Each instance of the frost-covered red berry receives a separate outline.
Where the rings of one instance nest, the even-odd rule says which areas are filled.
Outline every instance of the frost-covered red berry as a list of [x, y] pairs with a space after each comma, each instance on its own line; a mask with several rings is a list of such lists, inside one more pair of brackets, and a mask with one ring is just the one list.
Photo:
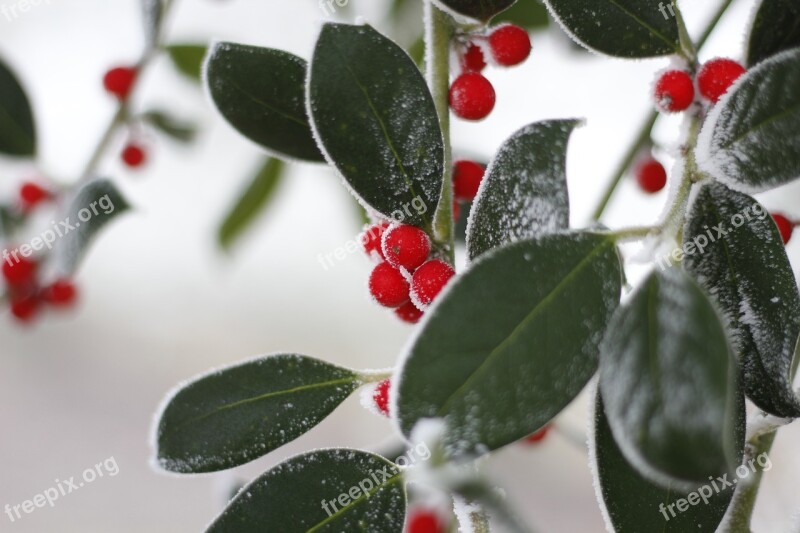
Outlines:
[[530, 54], [532, 47], [530, 37], [526, 30], [518, 26], [511, 24], [507, 24], [499, 27], [492, 31], [488, 39], [492, 56], [497, 63], [504, 66], [514, 66], [526, 60]]
[[376, 407], [380, 412], [386, 416], [389, 416], [389, 394], [391, 383], [390, 379], [385, 379], [377, 384], [373, 392], [373, 400]]
[[144, 164], [146, 158], [146, 154], [144, 148], [138, 144], [130, 143], [123, 149], [122, 156], [123, 163], [132, 168], [137, 168]]
[[433, 510], [424, 508], [418, 508], [409, 512], [406, 528], [406, 533], [444, 533], [445, 529], [444, 525], [439, 517], [438, 513]]
[[691, 76], [687, 72], [679, 70], [670, 70], [661, 75], [655, 85], [654, 92], [654, 96], [657, 107], [664, 112], [679, 112], [688, 109], [694, 101], [695, 95], [694, 81]]
[[794, 225], [792, 221], [785, 216], [779, 213], [772, 213], [771, 215], [777, 226], [784, 244], [788, 243], [791, 238], [793, 233]]
[[378, 303], [386, 307], [398, 307], [408, 301], [409, 297], [409, 283], [398, 269], [392, 266], [388, 263], [384, 262], [377, 265], [374, 269], [369, 279], [369, 289], [371, 294]]
[[43, 289], [41, 296], [42, 300], [54, 307], [69, 307], [73, 305], [77, 298], [77, 290], [73, 282], [67, 279], [60, 279]]
[[416, 227], [402, 224], [390, 227], [383, 235], [382, 244], [383, 255], [388, 262], [396, 268], [402, 267], [409, 271], [413, 271], [425, 262], [431, 252], [431, 243], [427, 234], [422, 230]]
[[412, 324], [417, 324], [425, 312], [419, 310], [410, 300], [395, 310], [396, 316], [405, 322]]
[[419, 308], [424, 308], [432, 302], [455, 274], [455, 271], [451, 265], [439, 259], [433, 259], [425, 263], [414, 272], [411, 283], [411, 294], [412, 300]]
[[471, 42], [468, 46], [466, 51], [463, 56], [463, 68], [465, 71], [480, 72], [487, 66], [483, 51], [480, 46], [479, 46]]
[[455, 162], [453, 172], [453, 190], [455, 198], [462, 201], [470, 202], [474, 200], [484, 176], [485, 170], [483, 166], [473, 161], [465, 160], [460, 160]]
[[494, 107], [496, 99], [496, 95], [492, 84], [482, 74], [475, 72], [467, 72], [456, 78], [450, 88], [449, 97], [450, 106], [455, 114], [462, 119], [471, 120], [481, 120], [490, 114]]
[[128, 97], [133, 86], [137, 75], [137, 69], [133, 67], [117, 67], [108, 71], [105, 75], [103, 81], [105, 89], [110, 93], [114, 95], [121, 100], [124, 100]]
[[637, 181], [640, 187], [646, 192], [651, 194], [661, 191], [667, 183], [667, 174], [663, 165], [655, 159], [650, 158], [640, 162], [635, 171]]
[[2, 272], [8, 286], [13, 287], [17, 287], [31, 283], [35, 281], [38, 266], [36, 262], [30, 259], [17, 255], [16, 257], [12, 256], [7, 256], [3, 262]]
[[534, 433], [525, 438], [523, 442], [530, 444], [538, 444], [544, 440], [547, 436], [551, 429], [551, 425], [546, 425], [546, 426]]
[[12, 297], [10, 304], [10, 309], [11, 313], [17, 321], [24, 323], [30, 323], [36, 316], [40, 309], [40, 302], [35, 294], [29, 294], [17, 297]]
[[698, 87], [700, 94], [712, 103], [716, 103], [728, 90], [733, 85], [735, 81], [745, 73], [746, 69], [740, 64], [733, 60], [725, 58], [716, 58], [705, 63], [700, 69], [697, 76]]
[[389, 228], [389, 224], [385, 222], [381, 222], [376, 224], [371, 225], [364, 231], [360, 237], [360, 241], [366, 254], [372, 258], [380, 258], [381, 260], [385, 259], [381, 247], [381, 243], [384, 232]]
[[28, 213], [41, 203], [51, 198], [50, 192], [34, 182], [24, 182], [20, 189], [20, 206], [23, 212]]

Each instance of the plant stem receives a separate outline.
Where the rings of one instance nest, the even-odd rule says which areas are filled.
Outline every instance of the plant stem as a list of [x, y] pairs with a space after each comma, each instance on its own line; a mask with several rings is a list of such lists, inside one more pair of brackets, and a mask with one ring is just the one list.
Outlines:
[[[752, 514], [754, 510], [758, 493], [763, 476], [763, 471], [758, 469], [738, 486], [728, 510], [725, 533], [750, 533], [750, 525]], [[776, 436], [776, 432], [753, 437], [746, 443], [745, 448], [746, 452], [744, 462], [769, 452]]]
[[450, 261], [454, 262], [454, 227], [452, 211], [453, 198], [452, 183], [452, 152], [450, 137], [449, 91], [450, 45], [454, 32], [454, 23], [451, 17], [433, 4], [432, 0], [425, 0], [426, 33], [425, 38], [426, 53], [425, 57], [426, 75], [436, 108], [443, 136], [444, 148], [444, 166], [442, 192], [436, 211], [432, 227], [434, 241], [445, 251]]

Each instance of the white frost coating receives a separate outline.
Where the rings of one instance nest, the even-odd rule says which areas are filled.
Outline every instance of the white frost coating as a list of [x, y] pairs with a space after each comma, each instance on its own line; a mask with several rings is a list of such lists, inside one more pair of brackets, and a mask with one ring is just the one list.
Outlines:
[[468, 502], [460, 496], [453, 496], [453, 510], [459, 524], [459, 533], [475, 533], [475, 530], [473, 526], [472, 517], [473, 514], [483, 513], [483, 510], [477, 504]]
[[603, 497], [599, 472], [599, 466], [597, 462], [597, 455], [596, 438], [595, 440], [597, 414], [596, 409], [597, 405], [598, 383], [597, 378], [593, 377], [587, 388], [588, 396], [590, 399], [589, 414], [587, 422], [587, 436], [588, 458], [589, 464], [595, 496], [599, 506], [607, 532], [614, 533], [614, 527]]
[[463, 14], [457, 12], [439, 0], [425, 0], [430, 1], [438, 8], [442, 11], [446, 13], [456, 20], [460, 25], [470, 25], [474, 24], [477, 19], [474, 19]]
[[368, 411], [378, 416], [384, 416], [382, 412], [378, 408], [374, 399], [374, 396], [378, 383], [371, 383], [361, 388], [359, 392], [359, 400], [361, 405]]
[[780, 418], [761, 411], [758, 411], [751, 416], [747, 423], [745, 442], [749, 442], [756, 438], [768, 433], [772, 432], [783, 426], [790, 424], [794, 419]]
[[542, 0], [544, 3], [550, 14], [559, 25], [566, 35], [568, 35], [574, 42], [587, 50], [591, 53], [598, 55], [605, 59], [621, 59], [627, 61], [631, 60], [627, 58], [621, 58], [614, 56], [610, 56], [591, 47], [578, 38], [567, 26], [551, 4], [551, 0]]

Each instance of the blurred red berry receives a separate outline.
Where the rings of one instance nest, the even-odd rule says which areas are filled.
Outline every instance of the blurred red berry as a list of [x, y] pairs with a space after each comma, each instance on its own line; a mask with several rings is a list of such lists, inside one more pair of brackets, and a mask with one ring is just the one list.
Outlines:
[[655, 193], [661, 191], [665, 186], [667, 182], [667, 173], [663, 165], [655, 159], [649, 158], [638, 165], [635, 172], [637, 181], [643, 191], [650, 193]]
[[487, 66], [481, 47], [473, 43], [470, 43], [463, 57], [463, 67], [465, 71], [480, 72]]
[[530, 54], [532, 47], [530, 37], [526, 30], [518, 26], [511, 24], [507, 24], [499, 27], [493, 31], [489, 36], [489, 44], [494, 60], [499, 64], [505, 66], [514, 66], [526, 60]]
[[461, 207], [460, 203], [456, 200], [454, 200], [452, 206], [452, 210], [453, 220], [457, 222], [460, 218], [461, 212]]
[[787, 244], [792, 237], [794, 225], [792, 221], [785, 216], [779, 213], [772, 213], [771, 215], [777, 226], [784, 244]]
[[473, 161], [465, 160], [460, 160], [455, 162], [453, 172], [453, 179], [454, 195], [456, 199], [467, 202], [473, 201], [478, 191], [480, 185], [484, 177], [485, 171], [483, 166]]
[[137, 74], [136, 68], [130, 67], [117, 67], [108, 71], [105, 75], [103, 81], [105, 89], [110, 93], [114, 95], [121, 100], [125, 100], [129, 95], [135, 81]]
[[657, 107], [664, 112], [679, 112], [688, 109], [694, 101], [695, 93], [694, 83], [689, 73], [679, 70], [671, 70], [662, 74], [656, 83], [655, 87], [654, 96]]
[[20, 189], [20, 206], [23, 212], [28, 213], [38, 205], [43, 202], [51, 198], [50, 192], [37, 184], [32, 182], [24, 182]]
[[736, 80], [744, 74], [746, 70], [742, 65], [735, 61], [725, 58], [716, 58], [705, 63], [700, 69], [697, 76], [697, 81], [700, 94], [712, 103], [716, 103], [728, 90], [732, 86]]
[[431, 243], [427, 234], [422, 230], [413, 226], [401, 224], [389, 228], [383, 235], [382, 246], [383, 255], [389, 263], [396, 268], [402, 267], [409, 271], [416, 270], [428, 257], [431, 250]]
[[364, 231], [360, 237], [360, 241], [365, 252], [370, 258], [376, 258], [376, 254], [381, 260], [385, 259], [381, 247], [381, 243], [384, 232], [389, 228], [389, 224], [385, 222], [382, 222], [371, 225]]
[[433, 259], [425, 263], [416, 270], [412, 276], [411, 289], [412, 301], [420, 307], [424, 308], [432, 302], [455, 274], [455, 271], [451, 265], [439, 259]]
[[146, 158], [146, 154], [143, 148], [136, 144], [131, 143], [124, 148], [122, 154], [122, 161], [128, 166], [132, 168], [137, 168], [144, 164]]
[[534, 433], [524, 439], [524, 442], [531, 444], [537, 444], [544, 440], [547, 436], [551, 429], [551, 426], [548, 424], [541, 429]]
[[386, 416], [389, 416], [389, 391], [391, 384], [390, 379], [385, 379], [377, 384], [373, 393], [373, 400], [378, 410]]
[[35, 280], [38, 266], [36, 262], [30, 259], [21, 256], [18, 252], [16, 256], [8, 255], [4, 257], [2, 272], [7, 284], [11, 287], [17, 287], [34, 282]]
[[406, 529], [406, 533], [445, 533], [444, 525], [435, 511], [428, 509], [415, 509], [409, 512]]
[[408, 301], [409, 297], [409, 283], [398, 269], [392, 266], [388, 263], [384, 262], [377, 265], [374, 269], [369, 279], [369, 290], [374, 299], [380, 304], [386, 307], [398, 307]]
[[481, 120], [490, 114], [494, 107], [496, 99], [496, 95], [492, 84], [482, 74], [475, 72], [467, 72], [456, 78], [450, 88], [449, 97], [450, 106], [455, 114], [462, 119], [471, 120]]
[[395, 314], [403, 321], [412, 324], [417, 324], [425, 312], [418, 309], [410, 300], [395, 310]]
[[77, 290], [74, 284], [69, 279], [60, 279], [45, 288], [42, 292], [42, 299], [47, 303], [55, 307], [69, 307], [73, 305], [77, 298]]
[[36, 316], [40, 309], [40, 302], [36, 295], [29, 294], [19, 297], [12, 297], [10, 304], [10, 309], [12, 314], [16, 320], [22, 323], [30, 323]]

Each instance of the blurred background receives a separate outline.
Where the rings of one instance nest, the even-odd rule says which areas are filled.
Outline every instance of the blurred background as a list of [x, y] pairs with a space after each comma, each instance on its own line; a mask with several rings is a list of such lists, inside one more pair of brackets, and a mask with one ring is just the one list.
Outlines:
[[[120, 470], [12, 523], [5, 514], [0, 517], [0, 532], [198, 532], [221, 511], [226, 493], [237, 481], [247, 481], [285, 457], [319, 446], [374, 447], [392, 437], [391, 423], [362, 409], [355, 395], [316, 429], [274, 453], [234, 471], [204, 476], [171, 477], [152, 469], [149, 440], [153, 415], [167, 391], [195, 374], [256, 355], [280, 351], [302, 353], [354, 368], [391, 367], [413, 330], [369, 300], [365, 284], [372, 264], [358, 252], [326, 269], [317, 260], [354, 238], [361, 226], [351, 200], [335, 174], [320, 165], [292, 164], [269, 208], [242, 240], [226, 254], [216, 244], [217, 226], [263, 158], [262, 152], [225, 123], [196, 84], [179, 75], [164, 57], [147, 70], [134, 106], [160, 106], [201, 125], [199, 140], [188, 146], [153, 137], [147, 167], [134, 173], [117, 162], [124, 135], [118, 138], [101, 166], [135, 207], [114, 223], [93, 246], [79, 274], [80, 306], [70, 314], [49, 315], [30, 328], [13, 323], [6, 310], [0, 317], [0, 506], [17, 504], [113, 456]], [[621, 156], [652, 106], [649, 94], [653, 74], [669, 64], [666, 59], [633, 62], [605, 59], [577, 50], [554, 25], [533, 33], [534, 52], [519, 68], [486, 70], [499, 98], [493, 114], [481, 123], [453, 122], [454, 152], [488, 161], [503, 140], [519, 128], [538, 119], [578, 117], [588, 119], [570, 143], [568, 170], [574, 225], [583, 227]], [[43, 0], [15, 18], [0, 16], [0, 57], [17, 72], [32, 101], [39, 134], [41, 169], [65, 183], [76, 179], [115, 109], [116, 102], [103, 91], [101, 80], [108, 67], [136, 61], [144, 44], [139, 0]], [[337, 13], [324, 12], [315, 0], [178, 0], [167, 25], [168, 43], [225, 40], [284, 49], [308, 59], [322, 22], [363, 20], [409, 44], [421, 27], [412, 5], [400, 24], [388, 22], [389, 0], [352, 0]], [[488, 471], [523, 516], [541, 532], [604, 532], [585, 451], [557, 432], [537, 447], [512, 445], [489, 460]], [[755, 532], [788, 532], [800, 506], [796, 477], [800, 470], [800, 429], [795, 425], [780, 432], [757, 508]], [[603, 221], [613, 228], [656, 220], [667, 195], [645, 196], [626, 178]], [[700, 58], [721, 55], [739, 58], [754, 0], [738, 0]], [[13, 198], [21, 180], [36, 176], [36, 167], [0, 157], [0, 195]], [[580, 443], [587, 430], [587, 397], [585, 393], [558, 421]], [[759, 198], [768, 208], [800, 216], [798, 184]], [[682, 7], [695, 36], [718, 5], [717, 0], [695, 0]], [[679, 120], [666, 119], [657, 125], [657, 139], [671, 147], [679, 135]], [[789, 256], [800, 265], [800, 238], [789, 243]]]

